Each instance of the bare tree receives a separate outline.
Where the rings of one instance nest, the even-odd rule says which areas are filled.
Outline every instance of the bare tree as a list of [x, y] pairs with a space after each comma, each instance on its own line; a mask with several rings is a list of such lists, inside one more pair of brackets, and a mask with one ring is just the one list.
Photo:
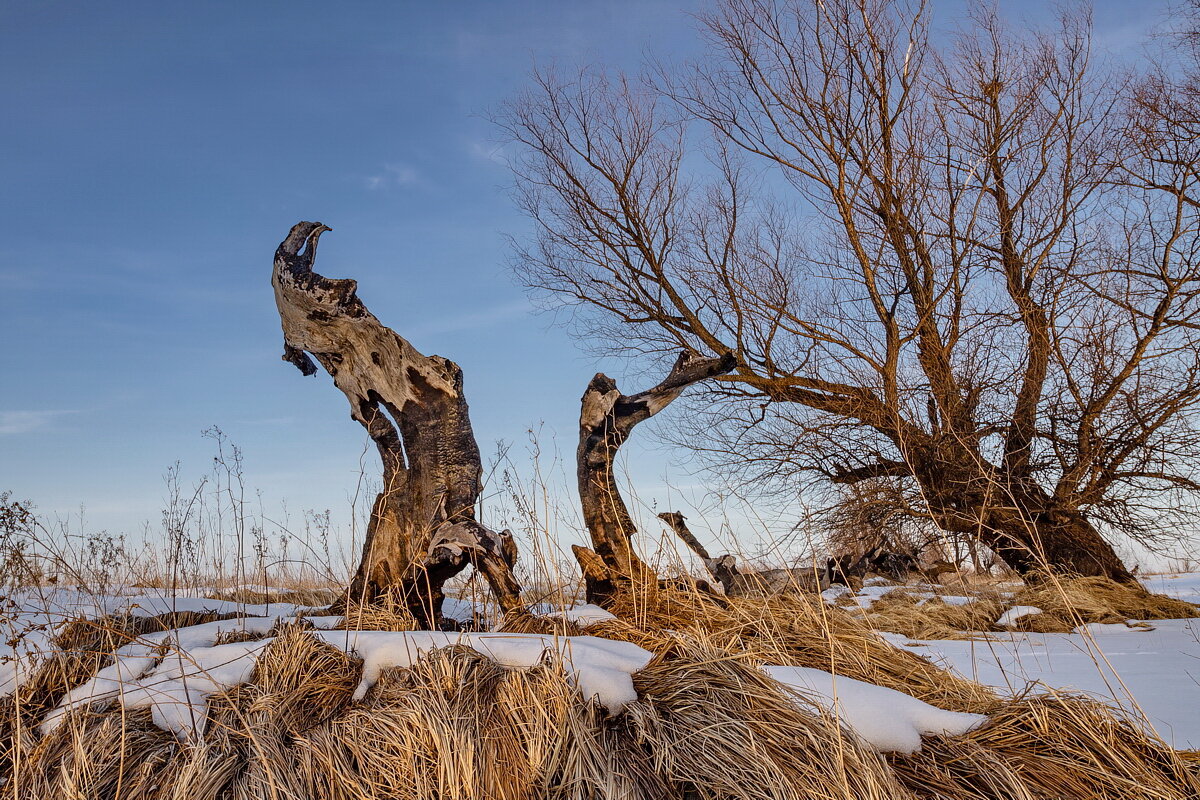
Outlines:
[[444, 582], [472, 564], [483, 574], [504, 611], [520, 607], [520, 588], [511, 571], [517, 552], [511, 533], [490, 531], [475, 519], [475, 508], [481, 489], [481, 458], [470, 423], [460, 367], [441, 356], [424, 356], [373, 316], [357, 296], [355, 280], [325, 278], [312, 270], [319, 236], [330, 229], [319, 222], [296, 223], [276, 252], [272, 280], [284, 335], [284, 357], [309, 377], [318, 371], [309, 354], [319, 362], [350, 402], [351, 416], [365, 428], [378, 449], [383, 465], [383, 488], [374, 503], [361, 559], [347, 596], [358, 602], [372, 602], [387, 592], [393, 594], [425, 626], [440, 627]]
[[[746, 481], [783, 478], [792, 488], [889, 479], [902, 485], [900, 511], [980, 541], [1027, 577], [1047, 568], [1133, 581], [1109, 541], [1118, 533], [1153, 542], [1197, 489], [1196, 401], [1200, 394], [1200, 240], [1197, 236], [1195, 137], [1175, 114], [1128, 114], [1136, 83], [1093, 65], [1087, 14], [1064, 14], [1056, 31], [1011, 33], [995, 15], [978, 13], [948, 47], [930, 43], [925, 4], [898, 0], [726, 0], [701, 23], [712, 55], [694, 66], [660, 67], [642, 84], [590, 69], [569, 80], [544, 71], [498, 120], [514, 144], [518, 196], [537, 233], [517, 250], [517, 269], [532, 288], [591, 311], [577, 316], [590, 334], [627, 353], [733, 353], [738, 366], [709, 392], [687, 440]], [[1165, 106], [1170, 93], [1142, 90], [1143, 107]]]

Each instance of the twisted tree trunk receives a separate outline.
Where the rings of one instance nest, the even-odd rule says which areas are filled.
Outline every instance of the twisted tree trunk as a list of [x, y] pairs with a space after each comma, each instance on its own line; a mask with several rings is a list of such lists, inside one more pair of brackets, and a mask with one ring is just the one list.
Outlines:
[[440, 627], [444, 583], [471, 563], [484, 575], [504, 611], [520, 606], [520, 588], [511, 571], [517, 552], [510, 532], [492, 532], [475, 519], [475, 506], [481, 490], [481, 456], [469, 422], [461, 368], [441, 356], [424, 356], [372, 315], [357, 296], [355, 280], [326, 278], [312, 271], [319, 237], [330, 229], [319, 222], [299, 222], [276, 251], [272, 281], [284, 335], [284, 358], [309, 376], [316, 373], [315, 357], [350, 402], [351, 416], [365, 428], [378, 449], [383, 465], [383, 488], [375, 500], [359, 566], [347, 592], [351, 601], [372, 602], [385, 593], [393, 593], [425, 627]]
[[576, 545], [572, 549], [583, 570], [588, 601], [603, 606], [611, 605], [616, 595], [635, 586], [654, 585], [657, 576], [638, 556], [632, 542], [636, 528], [620, 493], [614, 471], [615, 456], [636, 425], [662, 410], [692, 384], [732, 370], [736, 362], [731, 354], [716, 358], [704, 358], [683, 351], [665, 379], [655, 387], [631, 396], [622, 395], [614, 380], [603, 374], [597, 374], [588, 385], [581, 402], [580, 439], [577, 451], [577, 476], [583, 516], [592, 544], [592, 550]]

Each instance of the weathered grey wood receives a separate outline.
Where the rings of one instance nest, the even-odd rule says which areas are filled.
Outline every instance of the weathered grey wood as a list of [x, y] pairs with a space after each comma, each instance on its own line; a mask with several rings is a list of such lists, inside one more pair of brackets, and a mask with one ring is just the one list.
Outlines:
[[706, 568], [721, 585], [728, 596], [740, 596], [778, 594], [789, 591], [818, 592], [827, 588], [833, 583], [833, 575], [829, 563], [824, 569], [808, 568], [774, 569], [746, 573], [737, 564], [736, 557], [727, 554], [714, 559], [691, 532], [686, 523], [686, 518], [679, 512], [665, 512], [658, 515], [682, 541], [700, 557]]
[[621, 393], [614, 380], [603, 374], [596, 374], [588, 386], [581, 400], [580, 437], [577, 452], [577, 476], [583, 516], [592, 542], [593, 550], [576, 546], [573, 550], [583, 570], [589, 602], [603, 605], [610, 603], [615, 592], [631, 585], [649, 585], [656, 581], [656, 575], [638, 556], [632, 542], [636, 528], [621, 495], [614, 472], [616, 454], [636, 425], [661, 411], [689, 386], [733, 369], [735, 361], [731, 355], [715, 358], [705, 358], [683, 351], [665, 379], [653, 388], [630, 396]]
[[350, 600], [370, 603], [386, 592], [396, 594], [423, 625], [440, 626], [444, 583], [471, 563], [483, 574], [505, 612], [520, 606], [520, 588], [511, 571], [517, 554], [511, 533], [490, 531], [475, 519], [475, 506], [481, 490], [481, 457], [470, 423], [461, 368], [441, 356], [425, 356], [373, 316], [357, 296], [355, 280], [326, 278], [313, 271], [318, 239], [331, 228], [316, 222], [297, 223], [276, 251], [272, 281], [284, 335], [284, 358], [307, 375], [316, 374], [318, 361], [350, 402], [351, 416], [365, 428], [377, 447], [383, 464], [383, 487], [375, 501], [360, 562], [349, 588]]

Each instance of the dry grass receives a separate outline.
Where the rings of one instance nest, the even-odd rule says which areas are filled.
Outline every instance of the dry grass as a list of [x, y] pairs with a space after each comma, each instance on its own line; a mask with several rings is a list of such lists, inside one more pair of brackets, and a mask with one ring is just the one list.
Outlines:
[[[803, 597], [713, 601], [687, 591], [659, 591], [620, 610], [624, 619], [587, 627], [520, 614], [505, 621], [506, 630], [603, 636], [637, 642], [657, 655], [634, 679], [640, 699], [615, 718], [580, 695], [560, 666], [552, 662], [527, 670], [506, 669], [464, 647], [435, 651], [410, 669], [389, 669], [361, 704], [350, 701], [362, 665], [356, 659], [306, 634], [303, 624], [280, 626], [259, 659], [251, 682], [210, 699], [208, 729], [202, 742], [182, 743], [152, 725], [147, 714], [100, 703], [72, 712], [52, 734], [41, 738], [31, 726], [40, 716], [11, 702], [3, 708], [3, 741], [10, 755], [0, 798], [136, 798], [140, 800], [327, 800], [637, 800], [808, 800], [997, 800], [1022, 797], [1039, 800], [1179, 800], [1200, 796], [1200, 768], [1103, 705], [1077, 698], [1040, 696], [1008, 701], [882, 641], [863, 620]], [[927, 738], [921, 754], [885, 758], [866, 748], [829, 716], [807, 711], [756, 668], [764, 662], [811, 666], [896, 688], [946, 708], [987, 712], [991, 722], [962, 738]], [[18, 694], [41, 711], [104, 662], [105, 653], [144, 622], [107, 632], [81, 625], [65, 631], [70, 649]], [[394, 608], [350, 608], [345, 626], [408, 631], [411, 620]]]
[[1025, 587], [1014, 596], [1013, 604], [1040, 607], [1044, 613], [1020, 620], [1022, 629], [1040, 632], [1068, 632], [1081, 625], [1092, 623], [1123, 623], [1129, 620], [1175, 619], [1200, 617], [1200, 608], [1184, 601], [1115, 582], [1102, 577], [1068, 577], [1050, 579]]
[[[617, 608], [622, 620], [590, 626], [586, 632], [634, 642], [654, 652], [661, 652], [681, 640], [704, 641], [729, 653], [748, 653], [767, 663], [812, 667], [902, 691], [941, 707], [959, 711], [975, 711], [994, 702], [995, 695], [985, 687], [946, 672], [917, 655], [896, 648], [878, 636], [869, 623], [838, 608], [829, 607], [817, 596], [806, 594], [753, 598], [727, 598], [719, 605], [694, 592], [658, 592], [659, 606], [652, 611], [639, 605], [633, 613]], [[640, 624], [624, 621], [640, 618]]]
[[338, 590], [325, 588], [311, 589], [300, 589], [266, 592], [240, 588], [209, 595], [210, 599], [216, 599], [250, 605], [287, 604], [312, 608], [328, 606], [337, 600], [341, 594]]
[[947, 604], [937, 597], [924, 600], [907, 592], [898, 590], [889, 593], [875, 600], [866, 618], [872, 627], [918, 639], [960, 639], [978, 635], [978, 631], [990, 631], [1008, 604], [994, 593], [980, 594], [973, 602], [963, 605]]
[[351, 630], [374, 630], [399, 632], [415, 630], [421, 626], [405, 607], [396, 602], [389, 596], [384, 596], [379, 604], [349, 603], [339, 627]]
[[919, 755], [892, 758], [893, 768], [908, 786], [921, 787], [920, 796], [963, 800], [987, 800], [1087, 798], [1098, 800], [1155, 800], [1200, 797], [1200, 771], [1165, 744], [1119, 716], [1111, 708], [1090, 699], [1069, 696], [1041, 695], [996, 705], [989, 723], [959, 739], [930, 739]]
[[[806, 712], [758, 669], [757, 659], [741, 654], [733, 655], [707, 645], [681, 641], [658, 657], [634, 679], [641, 701], [628, 711], [629, 724], [652, 753], [658, 769], [687, 796], [711, 798], [837, 798], [841, 800], [900, 800], [913, 796], [877, 754], [864, 748], [829, 715]], [[714, 718], [714, 709], [720, 709], [721, 722]]]

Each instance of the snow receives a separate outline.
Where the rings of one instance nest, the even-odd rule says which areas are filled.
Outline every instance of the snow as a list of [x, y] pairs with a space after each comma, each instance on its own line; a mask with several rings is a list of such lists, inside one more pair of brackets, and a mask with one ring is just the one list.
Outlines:
[[[43, 721], [43, 731], [52, 730], [69, 710], [95, 702], [116, 702], [127, 708], [149, 707], [156, 723], [186, 739], [204, 731], [208, 697], [250, 678], [256, 658], [271, 639], [216, 646], [219, 636], [238, 630], [265, 636], [277, 623], [294, 621], [305, 609], [287, 604], [251, 605], [201, 598], [174, 598], [124, 586], [105, 596], [63, 587], [13, 595], [0, 612], [0, 695], [10, 693], [51, 649], [50, 639], [63, 621], [115, 613], [150, 615], [189, 610], [258, 614], [142, 636], [114, 652], [114, 663], [68, 693]], [[1122, 624], [1085, 626], [1070, 634], [993, 633], [971, 640], [916, 641], [881, 631], [878, 635], [891, 644], [934, 659], [957, 672], [1011, 694], [1022, 692], [1032, 680], [1050, 687], [1091, 694], [1137, 715], [1144, 710], [1147, 721], [1171, 746], [1200, 749], [1200, 624], [1200, 620], [1166, 620], [1135, 628]], [[509, 667], [526, 668], [556, 657], [585, 697], [594, 697], [613, 714], [636, 698], [631, 675], [648, 663], [652, 655], [636, 645], [590, 637], [558, 637], [529, 634], [353, 631], [331, 630], [341, 617], [307, 617], [318, 630], [311, 634], [365, 660], [358, 698], [364, 697], [386, 667], [409, 666], [425, 652], [459, 643]], [[768, 666], [768, 674], [805, 695], [818, 706], [834, 710], [857, 735], [880, 750], [911, 753], [923, 733], [956, 733], [978, 723], [980, 719], [934, 708], [906, 695], [815, 670]], [[1149, 589], [1194, 602], [1200, 601], [1200, 572], [1143, 578]], [[859, 596], [838, 585], [821, 594], [827, 603], [848, 596], [864, 607], [891, 591], [919, 588], [894, 585], [866, 586]], [[612, 616], [593, 605], [542, 611], [586, 625]], [[445, 615], [465, 621], [484, 612], [483, 604], [447, 598]], [[1017, 606], [998, 621], [1005, 625], [1036, 609]], [[974, 598], [943, 595], [942, 601], [956, 606]]]
[[247, 682], [254, 671], [257, 655], [273, 639], [264, 639], [194, 649], [189, 651], [177, 650], [168, 653], [163, 662], [144, 678], [118, 684], [116, 698], [125, 709], [149, 707], [155, 724], [162, 729], [173, 732], [180, 738], [197, 738], [203, 734], [207, 720], [207, 702], [210, 695]]
[[[51, 639], [60, 625], [78, 618], [96, 619], [111, 614], [129, 614], [135, 616], [151, 616], [182, 611], [226, 613], [238, 613], [270, 619], [268, 630], [277, 618], [292, 618], [310, 609], [290, 604], [248, 604], [198, 597], [171, 596], [165, 593], [147, 594], [144, 588], [118, 585], [101, 594], [65, 587], [30, 589], [16, 592], [4, 599], [0, 614], [0, 697], [10, 694], [31, 675], [38, 662], [52, 651]], [[240, 619], [215, 624], [221, 630], [237, 629], [242, 623]]]
[[1034, 606], [1026, 606], [1018, 605], [1007, 609], [997, 620], [995, 624], [998, 627], [1011, 627], [1016, 624], [1019, 619], [1026, 617], [1044, 613], [1042, 609]]
[[[207, 720], [208, 697], [250, 680], [258, 655], [273, 639], [210, 646], [224, 623], [209, 623], [150, 636], [117, 651], [114, 665], [100, 670], [94, 678], [73, 690], [42, 721], [43, 734], [54, 730], [68, 711], [90, 703], [111, 699], [127, 709], [149, 707], [155, 724], [185, 740], [202, 736]], [[652, 654], [633, 644], [590, 637], [555, 637], [530, 634], [474, 634], [420, 631], [407, 632], [318, 630], [309, 634], [364, 659], [362, 679], [353, 699], [360, 701], [388, 667], [410, 667], [428, 651], [463, 644], [505, 666], [527, 668], [542, 663], [548, 654], [556, 654], [585, 697], [594, 697], [613, 714], [637, 698], [631, 675], [649, 662]], [[168, 639], [178, 643], [160, 662], [150, 651]], [[252, 620], [249, 628], [262, 633], [270, 629], [275, 619]], [[319, 618], [325, 627], [339, 618]]]
[[775, 680], [791, 689], [812, 704], [836, 715], [841, 723], [866, 744], [878, 751], [911, 754], [920, 750], [922, 735], [958, 736], [976, 728], [987, 720], [987, 716], [943, 710], [901, 692], [811, 668], [776, 666], [763, 666], [763, 671]]
[[353, 698], [360, 701], [378, 680], [383, 670], [392, 667], [410, 667], [424, 654], [432, 650], [457, 645], [467, 646], [505, 666], [527, 668], [540, 664], [548, 653], [556, 653], [560, 658], [569, 675], [586, 698], [596, 697], [609, 712], [615, 714], [637, 698], [631, 674], [645, 667], [652, 657], [651, 653], [631, 643], [586, 636], [558, 637], [530, 634], [485, 633], [478, 634], [425, 631], [395, 632], [339, 631], [320, 631], [314, 634], [326, 642], [358, 655], [364, 661], [362, 678]]
[[68, 711], [86, 704], [115, 696], [127, 685], [137, 680], [157, 664], [158, 659], [154, 657], [122, 657], [116, 659], [113, 665], [99, 670], [93, 678], [66, 693], [59, 705], [46, 716], [41, 726], [41, 732], [45, 735], [53, 731]]
[[923, 605], [936, 597], [945, 605], [954, 606], [966, 606], [978, 601], [978, 597], [946, 595], [933, 595], [927, 598], [923, 598], [917, 605]]
[[[67, 712], [78, 707], [104, 700], [115, 699], [126, 708], [150, 706], [156, 724], [184, 738], [202, 733], [208, 695], [247, 681], [254, 666], [254, 656], [270, 639], [214, 646], [220, 634], [235, 632], [268, 633], [278, 624], [296, 622], [296, 617], [274, 616], [236, 618], [143, 635], [114, 651], [114, 664], [99, 671], [95, 677], [67, 693], [59, 704], [43, 720], [42, 733], [50, 733]], [[307, 618], [307, 622], [319, 628], [329, 628], [341, 621], [339, 616]], [[170, 648], [160, 662], [157, 654], [165, 645]]]
[[592, 604], [586, 604], [567, 608], [561, 611], [550, 612], [544, 616], [552, 618], [560, 618], [583, 626], [618, 619], [615, 615], [604, 609]]
[[907, 648], [965, 676], [1011, 694], [1021, 693], [1030, 681], [1039, 681], [1047, 687], [1086, 693], [1122, 708], [1137, 718], [1146, 717], [1146, 721], [1168, 744], [1180, 749], [1200, 749], [1200, 626], [1200, 620], [1153, 620], [1152, 627], [1132, 628], [1122, 624], [1087, 627], [1087, 634], [994, 633], [975, 640], [931, 640], [907, 642]]
[[904, 635], [888, 631], [874, 630], [871, 632], [878, 638], [898, 648], [903, 648], [909, 644], [909, 639]]
[[443, 616], [464, 623], [472, 622], [477, 619], [488, 619], [489, 608], [483, 603], [451, 597], [447, 597], [443, 599], [442, 610]]
[[870, 586], [864, 585], [862, 589], [855, 595], [850, 598], [860, 607], [866, 609], [870, 609], [874, 602], [880, 598], [894, 591], [906, 588], [898, 585], [874, 585]]
[[1159, 575], [1150, 575], [1142, 578], [1142, 582], [1149, 591], [1170, 596], [1196, 604], [1200, 604], [1200, 572], [1192, 572], [1190, 573], [1178, 573]]
[[853, 590], [846, 586], [841, 584], [834, 584], [820, 593], [824, 602], [832, 604], [841, 598], [847, 595], [853, 594]]

